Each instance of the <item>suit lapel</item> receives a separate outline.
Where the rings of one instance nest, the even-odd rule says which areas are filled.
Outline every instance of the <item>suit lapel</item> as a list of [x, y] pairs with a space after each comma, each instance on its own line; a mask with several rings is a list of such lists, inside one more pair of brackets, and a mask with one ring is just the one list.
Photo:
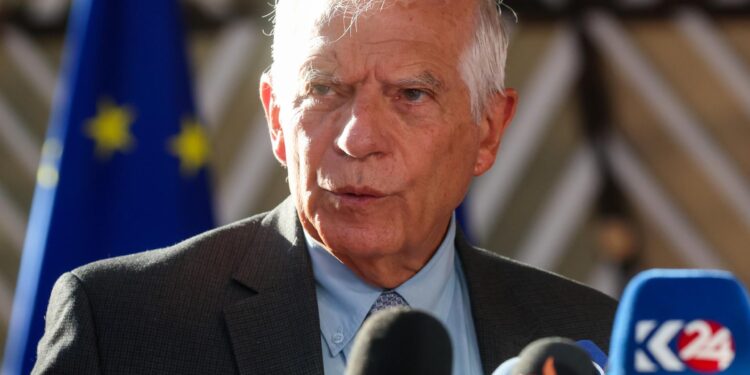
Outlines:
[[491, 373], [504, 361], [519, 354], [520, 350], [532, 340], [533, 334], [530, 327], [534, 327], [538, 324], [535, 313], [524, 309], [520, 299], [514, 292], [514, 276], [508, 267], [503, 267], [503, 263], [497, 257], [486, 252], [472, 247], [466, 240], [459, 229], [456, 240], [456, 246], [463, 268], [469, 291], [474, 322], [483, 369], [485, 373]]
[[292, 201], [288, 199], [264, 219], [253, 240], [253, 249], [249, 249], [233, 275], [234, 281], [252, 290], [255, 294], [225, 308], [225, 317], [239, 372], [245, 374], [322, 374], [323, 370], [319, 320], [313, 275], [302, 232]]

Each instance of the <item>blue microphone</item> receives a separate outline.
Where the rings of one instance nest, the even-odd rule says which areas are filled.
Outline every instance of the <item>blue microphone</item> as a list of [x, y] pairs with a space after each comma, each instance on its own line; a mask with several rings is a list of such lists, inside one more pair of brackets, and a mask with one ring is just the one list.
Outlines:
[[688, 375], [708, 374], [727, 375], [750, 375], [750, 304], [746, 290], [730, 273], [722, 271], [696, 270], [658, 270], [645, 271], [636, 276], [626, 288], [616, 315], [612, 336], [608, 375]]
[[593, 341], [589, 340], [580, 340], [575, 343], [581, 348], [588, 354], [597, 370], [603, 375], [607, 367], [608, 361], [608, 357]]

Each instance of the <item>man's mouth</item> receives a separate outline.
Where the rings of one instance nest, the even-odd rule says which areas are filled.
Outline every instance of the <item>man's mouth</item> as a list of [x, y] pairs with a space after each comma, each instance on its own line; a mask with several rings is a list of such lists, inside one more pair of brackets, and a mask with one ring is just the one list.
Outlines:
[[340, 188], [335, 188], [332, 192], [337, 195], [342, 195], [358, 197], [369, 198], [380, 198], [386, 196], [386, 194], [376, 189], [368, 187], [344, 187]]
[[332, 189], [334, 190], [328, 190], [338, 199], [340, 203], [346, 204], [361, 205], [375, 202], [384, 198], [388, 195], [376, 189], [368, 187], [351, 187], [349, 186]]

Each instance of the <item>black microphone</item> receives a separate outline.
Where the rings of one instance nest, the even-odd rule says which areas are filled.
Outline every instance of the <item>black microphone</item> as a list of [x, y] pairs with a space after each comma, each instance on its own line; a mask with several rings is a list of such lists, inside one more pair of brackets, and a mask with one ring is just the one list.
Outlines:
[[452, 371], [452, 349], [448, 332], [441, 322], [427, 313], [403, 308], [392, 308], [374, 314], [366, 320], [355, 339], [346, 371], [346, 375], [397, 375], [401, 374], [420, 375], [450, 375]]
[[557, 337], [538, 339], [525, 347], [519, 356], [518, 361], [511, 371], [511, 375], [597, 375], [601, 373], [595, 368], [589, 355], [584, 350], [571, 340]]

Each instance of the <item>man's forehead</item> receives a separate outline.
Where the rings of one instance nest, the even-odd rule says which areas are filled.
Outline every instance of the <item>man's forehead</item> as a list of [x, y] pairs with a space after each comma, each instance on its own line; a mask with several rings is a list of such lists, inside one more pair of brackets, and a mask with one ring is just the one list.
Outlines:
[[[394, 14], [411, 14], [408, 19], [401, 18], [400, 22], [410, 24], [410, 27], [419, 27], [424, 23], [442, 22], [445, 26], [440, 29], [445, 31], [462, 23], [467, 17], [477, 0], [279, 0], [276, 7], [274, 33], [280, 47], [284, 44], [298, 48], [313, 49], [323, 44], [341, 39], [352, 33], [356, 33], [363, 19], [372, 17], [393, 20]], [[459, 29], [466, 29], [462, 24]], [[304, 42], [305, 46], [297, 45]], [[449, 6], [453, 9], [443, 9]]]
[[[337, 46], [353, 44], [361, 48], [363, 42], [368, 42], [368, 52], [373, 55], [398, 54], [398, 60], [402, 65], [411, 61], [424, 61], [436, 48], [425, 43], [426, 47], [417, 49], [413, 43], [408, 45], [408, 49], [399, 48], [392, 43], [400, 40], [426, 40], [432, 43], [439, 41], [443, 46], [443, 56], [435, 56], [426, 63], [408, 70], [410, 75], [419, 74], [425, 70], [438, 71], [432, 65], [448, 57], [445, 53], [453, 45], [456, 50], [467, 28], [458, 25], [461, 18], [457, 11], [451, 12], [445, 11], [441, 8], [453, 1], [452, 5], [474, 3], [475, 0], [282, 0], [278, 5], [286, 4], [284, 11], [297, 13], [282, 14], [278, 13], [276, 17], [290, 17], [283, 20], [277, 19], [274, 53], [274, 69], [277, 79], [298, 79], [312, 72], [338, 75], [343, 60], [351, 63], [351, 67], [358, 66], [349, 55], [336, 55]], [[389, 24], [395, 13], [402, 13], [399, 26]], [[464, 15], [472, 8], [464, 6]], [[359, 38], [368, 30], [366, 39]], [[439, 26], [433, 22], [441, 18]], [[383, 65], [394, 69], [399, 66]], [[379, 18], [382, 22], [370, 22]], [[353, 40], [348, 37], [357, 35]], [[299, 4], [299, 8], [290, 5]]]
[[359, 17], [388, 8], [394, 7], [398, 9], [410, 9], [418, 7], [427, 7], [442, 8], [448, 6], [458, 6], [464, 8], [475, 4], [477, 0], [278, 0], [276, 6], [276, 17], [284, 17], [294, 14], [296, 19], [305, 18], [320, 26], [324, 23], [330, 22], [333, 18], [342, 17], [353, 22]]
[[276, 2], [277, 6], [284, 5], [297, 5], [314, 3], [319, 6], [323, 6], [330, 9], [342, 11], [347, 10], [351, 11], [356, 9], [365, 10], [377, 7], [382, 7], [388, 5], [413, 6], [419, 4], [439, 5], [446, 4], [450, 4], [459, 2], [468, 3], [473, 0], [279, 0]]

